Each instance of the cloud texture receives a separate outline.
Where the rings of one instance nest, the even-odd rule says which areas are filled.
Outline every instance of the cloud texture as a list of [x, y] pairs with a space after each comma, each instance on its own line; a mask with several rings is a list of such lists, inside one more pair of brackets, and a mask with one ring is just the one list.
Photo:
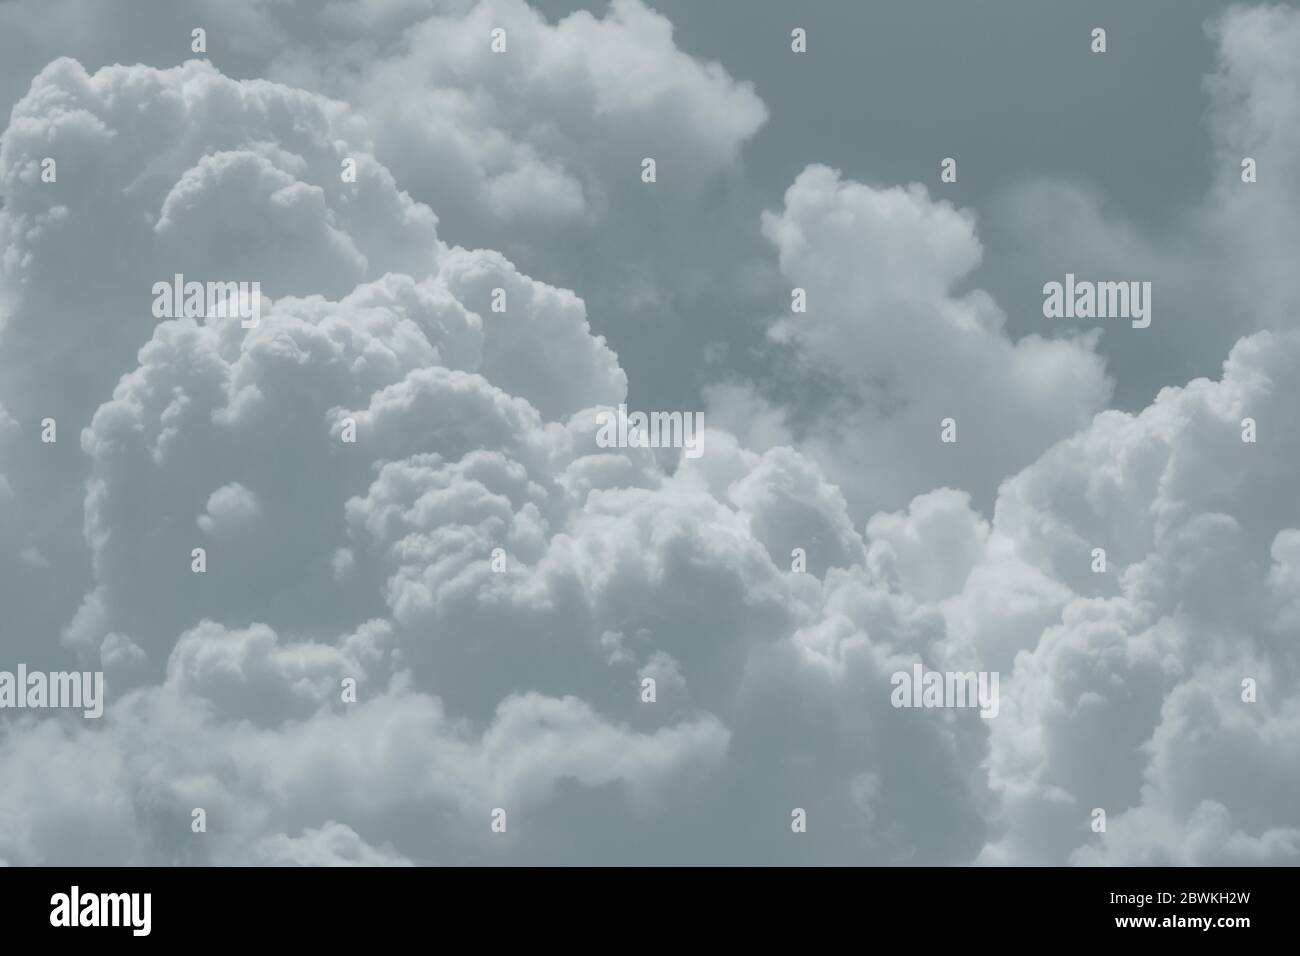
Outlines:
[[[12, 864], [915, 863], [966, 864], [1296, 863], [1300, 858], [1300, 675], [1299, 337], [1291, 295], [1260, 253], [1232, 273], [1264, 290], [1216, 376], [1168, 386], [1137, 412], [1109, 408], [1113, 384], [1096, 329], [1018, 334], [976, 276], [984, 252], [974, 215], [918, 185], [872, 186], [811, 162], [750, 232], [767, 245], [774, 287], [806, 289], [809, 311], [764, 322], [764, 341], [787, 356], [783, 381], [825, 400], [801, 402], [738, 368], [708, 390], [704, 457], [596, 444], [596, 414], [628, 401], [630, 377], [581, 297], [474, 243], [487, 220], [518, 222], [525, 247], [549, 229], [625, 221], [644, 141], [679, 179], [669, 210], [708, 193], [768, 118], [755, 87], [678, 48], [669, 21], [636, 0], [552, 23], [521, 1], [326, 4], [322, 32], [260, 78], [236, 78], [199, 59], [166, 68], [53, 59], [30, 83], [0, 140], [0, 641], [6, 660], [105, 671], [110, 698], [102, 720], [9, 712], [0, 723], [0, 859]], [[1218, 20], [1209, 122], [1225, 144], [1252, 139], [1278, 165], [1295, 119], [1300, 16], [1243, 9]], [[259, 280], [266, 297], [257, 328], [225, 315], [155, 318], [148, 290], [174, 276]], [[891, 674], [913, 668], [1001, 673], [1000, 713], [891, 707]], [[301, 4], [252, 4], [239, 14], [202, 6], [251, 64], [297, 28]], [[1204, 222], [1264, 224], [1282, 247], [1298, 227], [1295, 204], [1240, 200], [1226, 179], [1213, 188]], [[511, 44], [500, 66], [485, 39], [500, 24]], [[939, 442], [942, 418], [956, 419], [957, 444]], [[807, 810], [807, 834], [791, 834], [792, 809]], [[58, 182], [41, 181], [44, 157], [57, 158]], [[39, 440], [45, 417], [58, 421], [57, 442]]]

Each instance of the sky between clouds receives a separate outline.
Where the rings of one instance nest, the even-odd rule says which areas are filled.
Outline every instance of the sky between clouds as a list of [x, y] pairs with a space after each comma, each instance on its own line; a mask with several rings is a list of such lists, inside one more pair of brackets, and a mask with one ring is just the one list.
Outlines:
[[[0, 714], [0, 859], [11, 864], [250, 863], [1295, 863], [1300, 855], [1300, 689], [1298, 678], [1300, 306], [1291, 277], [1300, 240], [1300, 10], [1201, 3], [1097, 4], [1076, 12], [1030, 4], [844, 4], [526, 3], [522, 0], [105, 4], [0, 2], [0, 100], [13, 104], [0, 152], [0, 667], [103, 669], [110, 694], [104, 717]], [[1065, 274], [1153, 282], [1153, 325], [1043, 319], [1041, 287]], [[189, 279], [258, 280], [270, 301], [256, 330], [228, 318], [156, 320], [150, 288], [179, 271]], [[643, 409], [704, 410], [705, 455], [597, 447], [596, 413], [624, 401]], [[1001, 673], [1000, 714], [890, 707], [890, 674], [924, 667]], [[189, 52], [193, 26], [208, 30], [207, 58]], [[1089, 30], [1107, 27], [1108, 53], [1088, 52]], [[1257, 158], [1259, 182], [1241, 183], [1240, 157]], [[958, 183], [939, 182], [942, 157], [958, 159]], [[790, 314], [792, 287], [808, 290], [808, 313]], [[657, 158], [658, 183], [640, 182], [641, 157]], [[792, 27], [808, 29], [808, 53], [789, 51]], [[943, 417], [957, 418], [958, 443], [939, 443]], [[39, 442], [42, 418], [58, 420], [58, 442]], [[508, 53], [488, 50], [494, 26], [507, 29]], [[807, 810], [808, 832], [791, 834], [791, 808]], [[510, 814], [505, 835], [488, 828], [494, 807]], [[210, 570], [193, 575], [189, 553], [201, 545]], [[57, 157], [58, 182], [40, 181], [45, 156]], [[190, 832], [194, 807], [206, 809], [208, 833]]]

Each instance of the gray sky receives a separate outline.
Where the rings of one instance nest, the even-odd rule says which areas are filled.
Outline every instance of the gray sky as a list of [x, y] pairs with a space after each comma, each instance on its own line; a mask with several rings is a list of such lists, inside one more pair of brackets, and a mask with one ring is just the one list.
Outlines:
[[[1022, 238], [998, 231], [997, 206], [1001, 194], [1036, 176], [1060, 177], [1094, 189], [1110, 211], [1155, 236], [1178, 226], [1179, 215], [1203, 195], [1212, 179], [1202, 77], [1213, 67], [1213, 49], [1202, 24], [1226, 5], [1214, 0], [1053, 4], [1022, 0], [976, 5], [933, 0], [863, 4], [814, 0], [794, 10], [783, 4], [667, 0], [656, 7], [674, 22], [678, 44], [693, 55], [722, 63], [733, 76], [753, 81], [771, 116], [744, 153], [743, 213], [774, 207], [795, 175], [810, 161], [826, 163], [858, 181], [884, 185], [918, 180], [935, 186], [942, 157], [958, 158], [959, 179], [938, 194], [977, 212], [988, 254], [971, 281], [989, 290], [1007, 311], [1010, 327], [1020, 333], [1039, 330], [1042, 283], [1010, 260], [1026, 253]], [[1102, 343], [1118, 381], [1117, 399], [1124, 408], [1144, 405], [1164, 383], [1216, 372], [1220, 360], [1168, 342], [1134, 353]], [[737, 346], [747, 345], [757, 302], [731, 308], [702, 293], [703, 301], [680, 304], [682, 336], [695, 335], [694, 314], [720, 311], [718, 334]], [[621, 327], [611, 319], [610, 334], [633, 354], [667, 323], [653, 322], [654, 333]], [[641, 379], [659, 381], [676, 393], [699, 383], [657, 367], [654, 375], [633, 376], [633, 396]], [[536, 5], [554, 19], [581, 8], [599, 14], [607, 3], [544, 2]], [[809, 30], [809, 57], [787, 56], [790, 29], [796, 24]], [[1109, 49], [1104, 59], [1091, 53], [1086, 39], [1095, 25], [1108, 29]], [[622, 313], [614, 299], [592, 313]], [[1232, 340], [1212, 342], [1216, 355]], [[668, 398], [648, 390], [644, 401]]]

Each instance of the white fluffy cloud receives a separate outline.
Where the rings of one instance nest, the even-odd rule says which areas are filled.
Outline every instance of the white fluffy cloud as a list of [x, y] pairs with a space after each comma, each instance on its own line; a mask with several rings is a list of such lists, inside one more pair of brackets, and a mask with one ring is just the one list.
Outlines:
[[[198, 61], [168, 70], [118, 65], [88, 73], [77, 61], [61, 57], [42, 69], [16, 107], [0, 142], [0, 304], [0, 399], [23, 436], [7, 456], [4, 473], [22, 505], [21, 549], [37, 559], [0, 578], [0, 599], [16, 608], [6, 638], [36, 653], [67, 619], [66, 603], [91, 580], [81, 537], [80, 502], [86, 470], [76, 438], [121, 375], [131, 370], [156, 325], [153, 286], [182, 273], [188, 280], [260, 282], [264, 296], [342, 294], [393, 269], [424, 279], [435, 269], [440, 249], [433, 213], [398, 190], [390, 174], [371, 158], [364, 124], [341, 105], [314, 94], [259, 80], [237, 81]], [[58, 443], [40, 444], [41, 422], [48, 417], [57, 421]], [[357, 159], [357, 182], [342, 182], [340, 165], [347, 156]], [[48, 601], [9, 599], [37, 587], [49, 593]], [[55, 161], [55, 182], [45, 182], [39, 174], [45, 158]], [[58, 576], [41, 575], [41, 564], [60, 569]], [[200, 504], [182, 521], [192, 528]], [[203, 489], [204, 499], [222, 485], [224, 480]]]
[[[993, 724], [990, 781], [1003, 797], [1002, 835], [985, 850], [989, 861], [1048, 861], [1070, 854], [1079, 862], [1278, 862], [1294, 859], [1300, 817], [1288, 797], [1294, 761], [1286, 756], [1300, 744], [1296, 653], [1285, 635], [1289, 547], [1300, 515], [1287, 491], [1300, 455], [1295, 422], [1300, 336], [1264, 333], [1240, 342], [1225, 364], [1223, 378], [1167, 390], [1138, 416], [1109, 412], [1003, 486], [992, 535], [1007, 538], [1015, 553], [1073, 591], [1055, 624], [1017, 655], [1003, 718]], [[1242, 442], [1242, 419], [1249, 416], [1264, 424], [1266, 435], [1256, 444]], [[1093, 808], [1104, 808], [1114, 825], [1102, 837], [1087, 830]], [[1107, 548], [1107, 573], [1091, 571], [1093, 546]], [[1257, 702], [1243, 700], [1246, 678], [1258, 684]]]
[[[159, 47], [188, 55], [190, 28], [205, 25], [212, 59], [349, 103], [375, 136], [377, 155], [405, 186], [460, 229], [481, 228], [484, 219], [523, 228], [596, 220], [620, 190], [619, 181], [639, 185], [640, 159], [653, 154], [670, 179], [698, 184], [730, 163], [768, 117], [751, 84], [733, 79], [721, 66], [689, 56], [675, 44], [672, 23], [641, 0], [615, 0], [601, 17], [580, 9], [553, 23], [523, 0], [356, 0], [322, 5], [314, 0], [259, 0], [234, 7], [219, 0], [183, 0], [156, 12], [143, 28]], [[112, 31], [113, 17], [97, 6], [74, 11], [84, 31], [66, 37], [70, 3], [0, 21], [30, 45], [91, 50], [95, 36]], [[505, 30], [505, 53], [492, 52], [492, 30]], [[147, 46], [118, 52], [121, 61], [142, 57]]]
[[[809, 380], [829, 379], [830, 398], [811, 421], [788, 423], [801, 448], [823, 463], [857, 510], [897, 508], [915, 495], [957, 480], [987, 502], [1001, 478], [1028, 463], [1055, 440], [1068, 436], [1105, 405], [1111, 387], [1095, 352], [1096, 334], [1056, 340], [1033, 335], [1012, 341], [1003, 330], [1004, 315], [984, 291], [957, 292], [957, 287], [981, 260], [972, 215], [930, 197], [924, 186], [878, 189], [843, 179], [837, 171], [816, 164], [805, 169], [786, 193], [784, 210], [764, 215], [762, 229], [778, 252], [781, 271], [791, 287], [807, 292], [807, 311], [776, 321], [769, 334], [775, 344], [792, 352]], [[745, 402], [725, 391], [713, 410], [742, 435], [753, 407], [771, 405], [760, 395]], [[940, 443], [941, 421], [956, 421], [957, 443]]]
[[[734, 82], [719, 66], [701, 63], [675, 48], [670, 22], [637, 0], [616, 0], [602, 19], [579, 11], [551, 26], [522, 0], [491, 0], [462, 13], [430, 17], [402, 34], [399, 53], [366, 72], [356, 95], [394, 172], [441, 208], [473, 200], [475, 208], [504, 220], [559, 220], [595, 214], [608, 200], [603, 183], [613, 178], [606, 167], [622, 167], [629, 184], [637, 181], [642, 157], [650, 155], [673, 177], [702, 178], [736, 158], [738, 148], [765, 120], [767, 112], [748, 84]], [[492, 29], [506, 30], [507, 52], [498, 55], [489, 49]], [[413, 76], [429, 90], [428, 96], [407, 96]]]

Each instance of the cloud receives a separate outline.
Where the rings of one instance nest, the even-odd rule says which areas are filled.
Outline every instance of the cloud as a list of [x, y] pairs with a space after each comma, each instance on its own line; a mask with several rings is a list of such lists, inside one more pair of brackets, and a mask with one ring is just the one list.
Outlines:
[[[265, 295], [342, 293], [391, 269], [426, 276], [436, 265], [438, 248], [433, 214], [398, 191], [390, 174], [372, 160], [364, 125], [340, 103], [261, 80], [232, 81], [207, 63], [193, 61], [166, 71], [140, 66], [111, 66], [89, 75], [76, 61], [64, 58], [47, 65], [18, 104], [0, 145], [0, 174], [6, 195], [0, 230], [7, 291], [14, 299], [4, 326], [5, 364], [25, 383], [74, 371], [85, 377], [82, 388], [57, 397], [56, 409], [81, 412], [88, 396], [97, 402], [148, 337], [156, 320], [150, 311], [152, 285], [180, 272], [194, 279], [260, 281]], [[34, 173], [47, 155], [58, 161], [58, 181], [45, 184]], [[97, 368], [79, 368], [73, 339], [99, 355]], [[357, 183], [342, 182], [341, 162], [357, 158]], [[66, 322], [44, 322], [52, 307], [64, 310]]]
[[[1277, 6], [1236, 7], [1207, 23], [1207, 32], [1218, 53], [1217, 70], [1204, 82], [1210, 97], [1209, 119], [1216, 159], [1216, 175], [1207, 199], [1211, 224], [1223, 241], [1224, 258], [1216, 272], [1230, 282], [1234, 300], [1243, 303], [1256, 327], [1293, 327], [1300, 313], [1300, 296], [1290, 283], [1276, 282], [1277, 270], [1288, 258], [1287, 251], [1300, 241], [1300, 217], [1295, 213], [1300, 197], [1297, 175], [1300, 170], [1300, 137], [1292, 120], [1300, 110], [1300, 67], [1294, 53], [1300, 46], [1300, 11]], [[1242, 158], [1255, 158], [1258, 174], [1256, 183], [1242, 183]]]
[[[168, 70], [116, 65], [89, 74], [77, 61], [61, 57], [42, 69], [15, 108], [0, 145], [0, 402], [32, 443], [43, 419], [56, 420], [59, 440], [6, 461], [5, 474], [20, 505], [22, 546], [61, 571], [44, 585], [49, 600], [19, 601], [8, 596], [31, 590], [37, 578], [23, 569], [0, 580], [5, 605], [19, 608], [5, 623], [7, 641], [44, 657], [91, 575], [81, 538], [80, 503], [86, 471], [76, 438], [159, 324], [153, 309], [154, 285], [184, 273], [190, 281], [257, 281], [266, 297], [346, 291], [393, 268], [423, 278], [435, 269], [439, 250], [433, 213], [398, 190], [390, 174], [371, 159], [365, 127], [346, 107], [317, 95], [260, 80], [233, 80], [197, 60]], [[44, 182], [37, 173], [44, 157], [56, 160], [56, 182]], [[342, 182], [341, 163], [347, 157], [357, 158], [357, 182]], [[171, 409], [178, 415], [186, 402], [182, 396]], [[201, 504], [183, 521], [190, 528]], [[205, 498], [224, 481], [204, 488]]]
[[[1166, 391], [1138, 416], [1110, 411], [1002, 486], [992, 533], [1007, 538], [1018, 557], [1048, 572], [1075, 595], [1062, 608], [1059, 622], [1020, 650], [991, 739], [990, 783], [1003, 796], [1002, 835], [984, 850], [989, 862], [1043, 862], [1069, 856], [1077, 862], [1282, 862], [1294, 859], [1296, 814], [1286, 799], [1286, 752], [1296, 746], [1296, 655], [1282, 634], [1286, 604], [1277, 588], [1289, 572], [1289, 545], [1300, 516], [1283, 489], [1300, 456], [1292, 422], [1300, 338], [1294, 333], [1260, 333], [1236, 345], [1218, 382], [1200, 380]], [[1263, 443], [1242, 442], [1241, 419], [1247, 415], [1282, 428]], [[1117, 825], [1102, 836], [1089, 833], [1090, 812], [1100, 806]], [[1107, 548], [1107, 573], [1092, 573], [1091, 547]], [[1258, 701], [1246, 701], [1242, 682], [1249, 677], [1260, 686]]]
[[[321, 538], [310, 530], [310, 500], [288, 473], [241, 484], [220, 461], [239, 461], [245, 441], [288, 452], [272, 421], [299, 434], [298, 448], [314, 443], [319, 468], [335, 449], [324, 435], [332, 409], [364, 411], [371, 396], [412, 369], [429, 365], [484, 371], [552, 417], [571, 414], [591, 402], [619, 402], [627, 380], [602, 338], [591, 336], [581, 299], [521, 275], [499, 254], [447, 248], [436, 238], [433, 213], [398, 190], [389, 172], [370, 158], [364, 124], [340, 103], [264, 81], [234, 81], [198, 61], [170, 70], [117, 66], [89, 74], [66, 58], [44, 69], [17, 108], [0, 150], [6, 194], [0, 229], [6, 245], [4, 289], [13, 306], [0, 332], [5, 408], [33, 434], [46, 415], [59, 420], [62, 441], [4, 471], [17, 500], [64, 499], [75, 516], [86, 469], [76, 458], [76, 435], [155, 331], [152, 286], [181, 272], [191, 279], [260, 281], [272, 331], [239, 345], [228, 328], [210, 352], [188, 336], [212, 333], [177, 330], [147, 348], [181, 350], [194, 367], [147, 359], [117, 403], [110, 402], [87, 440], [91, 459], [118, 456], [140, 438], [141, 416], [158, 415], [147, 453], [187, 471], [196, 499], [165, 504], [170, 524], [114, 538], [109, 561], [124, 580], [139, 555], [168, 581], [172, 558], [199, 545], [183, 531], [197, 519], [209, 537], [231, 523], [230, 500], [217, 496], [225, 518], [208, 512], [207, 499], [225, 485], [239, 484], [267, 521], [244, 520], [240, 545], [250, 554], [287, 502], [308, 549]], [[60, 587], [84, 590], [79, 519], [24, 528], [25, 550], [68, 569]], [[69, 622], [66, 591], [59, 601], [12, 622], [20, 640], [36, 640]], [[91, 595], [73, 629], [73, 643], [97, 645], [108, 631], [103, 593]], [[264, 596], [289, 569], [252, 559], [227, 595], [243, 584]], [[98, 549], [96, 516], [112, 490], [92, 474], [91, 542]], [[45, 184], [31, 173], [51, 150], [60, 162], [58, 182]], [[331, 404], [316, 409], [314, 427], [297, 416], [315, 390], [332, 394]], [[218, 416], [204, 425], [208, 448], [187, 448], [201, 433], [183, 420], [198, 414]], [[151, 642], [136, 626], [117, 631], [146, 649]], [[356, 158], [357, 182], [343, 182], [341, 163]], [[506, 312], [490, 311], [495, 288], [506, 294]], [[161, 533], [183, 551], [156, 550]], [[93, 639], [76, 635], [98, 613]]]
[[[983, 728], [917, 725], [889, 735], [884, 656], [934, 645], [940, 618], [888, 597], [857, 568], [864, 552], [841, 497], [812, 462], [790, 449], [748, 454], [719, 432], [720, 457], [678, 468], [645, 450], [596, 449], [593, 406], [558, 422], [483, 377], [498, 327], [462, 309], [441, 272], [421, 282], [390, 275], [339, 300], [279, 298], [248, 331], [235, 317], [165, 320], [81, 438], [93, 470], [85, 505], [96, 580], [66, 638], [76, 650], [115, 673], [128, 666], [99, 737], [71, 730], [64, 746], [115, 750], [122, 766], [148, 765], [145, 785], [114, 777], [126, 803], [154, 808], [133, 836], [155, 859], [260, 860], [292, 834], [338, 821], [412, 860], [472, 860], [488, 846], [487, 811], [505, 805], [528, 836], [504, 846], [510, 860], [551, 860], [559, 842], [616, 852], [598, 831], [574, 842], [575, 812], [650, 834], [621, 847], [635, 857], [765, 858], [778, 851], [791, 806], [746, 805], [716, 842], [689, 847], [653, 835], [675, 831], [683, 802], [704, 818], [742, 800], [768, 761], [798, 769], [806, 784], [787, 798], [811, 806], [822, 827], [815, 846], [834, 856], [877, 843], [884, 859], [943, 859], [951, 836], [975, 852], [978, 746], [962, 745], [959, 768], [941, 756]], [[946, 797], [918, 806], [898, 789], [904, 776], [871, 777], [871, 767], [902, 768], [919, 745]], [[428, 814], [482, 829], [465, 841], [407, 824]], [[785, 571], [790, 535], [811, 529], [809, 574]], [[17, 859], [63, 859], [73, 848], [46, 842], [4, 850]], [[208, 810], [211, 841], [183, 844], [193, 806]], [[650, 710], [638, 698], [643, 674], [663, 681], [663, 699]], [[189, 547], [209, 530], [208, 571], [192, 573]], [[565, 350], [557, 360], [604, 362], [592, 337], [593, 348]], [[361, 700], [344, 705], [337, 687], [355, 674]], [[581, 309], [567, 310], [569, 325], [556, 334], [585, 335]], [[536, 388], [546, 363], [536, 361], [517, 387]], [[355, 418], [357, 443], [342, 442], [340, 424]], [[602, 398], [598, 375], [582, 374], [593, 398]], [[491, 566], [496, 547], [507, 556], [504, 572]], [[497, 378], [510, 387], [510, 363], [499, 363]]]
[[207, 705], [215, 715], [227, 720], [277, 724], [292, 716], [307, 717], [329, 701], [340, 698], [345, 679], [357, 683], [364, 693], [368, 669], [383, 661], [384, 652], [391, 639], [391, 628], [383, 621], [370, 621], [336, 647], [308, 640], [283, 645], [274, 630], [260, 623], [235, 633], [207, 620], [181, 635], [168, 658], [166, 683], [181, 693]]
[[[736, 159], [739, 148], [766, 120], [767, 112], [749, 84], [733, 80], [719, 65], [700, 62], [676, 47], [670, 22], [638, 0], [616, 0], [601, 19], [580, 10], [552, 25], [522, 0], [492, 0], [437, 12], [405, 28], [390, 55], [364, 65], [343, 61], [358, 106], [376, 132], [378, 149], [399, 179], [453, 220], [486, 216], [514, 224], [596, 218], [607, 204], [619, 178], [610, 167], [623, 166], [625, 182], [638, 185], [642, 156], [653, 155], [671, 177], [699, 181]], [[505, 30], [506, 51], [492, 52], [492, 30]], [[428, 95], [410, 96], [413, 82]]]
[[258, 842], [255, 853], [261, 863], [269, 866], [411, 866], [412, 862], [397, 854], [389, 844], [376, 848], [368, 845], [351, 827], [330, 820], [320, 828], [305, 828], [300, 836], [294, 838], [280, 833]]
[[[331, 860], [373, 855], [337, 827], [340, 813], [349, 817], [348, 832], [379, 833], [385, 857], [397, 856], [388, 830], [412, 812], [459, 823], [395, 834], [419, 862], [469, 860], [491, 840], [490, 810], [500, 804], [519, 819], [547, 801], [561, 782], [571, 778], [587, 786], [621, 785], [634, 800], [646, 804], [675, 778], [715, 764], [726, 744], [726, 731], [713, 719], [686, 722], [644, 735], [606, 722], [575, 698], [512, 697], [502, 702], [491, 723], [480, 734], [446, 715], [436, 700], [396, 685], [347, 709], [336, 700], [308, 716], [265, 727], [206, 707], [214, 692], [241, 705], [275, 687], [266, 681], [263, 630], [256, 629], [234, 646], [219, 649], [228, 666], [207, 669], [205, 697], [194, 700], [193, 652], [177, 649], [191, 663], [174, 667], [166, 683], [120, 698], [102, 733], [68, 730], [55, 721], [37, 722], [0, 740], [7, 766], [32, 768], [28, 783], [5, 794], [4, 811], [15, 823], [0, 842], [6, 856], [31, 863], [86, 859], [234, 864], [284, 863], [301, 857], [321, 858], [303, 843], [314, 828], [332, 831], [313, 840], [332, 847]], [[191, 828], [192, 809], [204, 809], [207, 830], [197, 835]], [[58, 772], [48, 777], [33, 772], [40, 759]], [[74, 791], [89, 774], [101, 784]], [[186, 641], [210, 641], [209, 633]]]
[[205, 533], [226, 535], [251, 530], [261, 516], [261, 508], [255, 495], [236, 481], [215, 490], [208, 500], [206, 511], [196, 519], [196, 523]]
[[[798, 410], [789, 422], [801, 449], [825, 465], [856, 511], [897, 508], [917, 494], [957, 479], [982, 502], [990, 499], [1002, 477], [1025, 465], [1055, 441], [1072, 433], [1108, 401], [1110, 386], [1095, 348], [1096, 334], [1056, 339], [1033, 335], [1012, 341], [1003, 330], [1004, 316], [986, 292], [955, 290], [981, 259], [972, 216], [930, 196], [924, 186], [879, 189], [843, 179], [838, 171], [816, 164], [805, 169], [786, 193], [783, 211], [763, 214], [762, 230], [778, 251], [781, 272], [791, 287], [806, 290], [808, 310], [776, 321], [768, 331], [773, 345], [791, 352], [805, 380], [828, 379], [827, 399], [815, 409]], [[956, 421], [957, 443], [940, 442], [941, 421]], [[726, 415], [723, 423], [745, 437], [745, 422]], [[772, 402], [751, 386], [757, 397], [739, 405], [769, 406]], [[737, 408], [734, 396], [714, 412]]]
[[[1279, 5], [1233, 6], [1208, 19], [1203, 27], [1215, 51], [1214, 70], [1203, 79], [1208, 176], [1198, 191], [1153, 225], [1141, 222], [1138, 213], [1112, 200], [1096, 188], [1044, 173], [1014, 182], [992, 199], [985, 221], [1007, 289], [1034, 290], [1071, 272], [1082, 278], [1139, 279], [1152, 282], [1153, 319], [1149, 329], [1106, 328], [1102, 344], [1124, 408], [1138, 410], [1153, 398], [1159, 384], [1212, 374], [1236, 339], [1258, 330], [1294, 328], [1300, 311], [1300, 296], [1291, 282], [1279, 281], [1300, 238], [1297, 156], [1300, 152], [1293, 118], [1298, 112], [1300, 11]], [[1029, 329], [1041, 321], [1033, 293], [1022, 300], [1033, 310], [1016, 327]], [[1243, 161], [1255, 161], [1256, 181], [1243, 182]], [[1065, 321], [1062, 332], [1083, 326]]]
[[[324, 48], [346, 53], [332, 73], [314, 48], [285, 59], [284, 73], [336, 91], [367, 56], [376, 66], [357, 98], [392, 116], [265, 80], [235, 80], [197, 61], [168, 70], [55, 61], [36, 78], [0, 144], [3, 327], [0, 336], [0, 561], [6, 606], [21, 595], [2, 646], [106, 670], [110, 702], [101, 721], [28, 714], [0, 726], [0, 758], [15, 784], [0, 791], [0, 859], [18, 863], [398, 864], [415, 863], [1294, 863], [1300, 847], [1296, 786], [1300, 517], [1294, 502], [1300, 336], [1263, 331], [1237, 341], [1219, 377], [1166, 389], [1135, 414], [1114, 410], [1095, 335], [1014, 337], [992, 296], [971, 286], [983, 252], [973, 217], [915, 185], [880, 189], [810, 165], [760, 224], [786, 284], [808, 290], [810, 311], [771, 322], [768, 346], [788, 352], [787, 378], [761, 390], [739, 374], [711, 391], [705, 457], [596, 446], [596, 414], [627, 399], [629, 377], [575, 293], [524, 274], [503, 252], [447, 245], [433, 211], [401, 191], [411, 179], [448, 206], [444, 227], [499, 214], [550, 223], [627, 210], [608, 169], [637, 163], [643, 133], [669, 144], [661, 170], [698, 158], [673, 209], [729, 167], [766, 114], [751, 89], [678, 50], [666, 20], [635, 2], [549, 24], [521, 3], [332, 5], [322, 12]], [[152, 282], [219, 269], [261, 281], [269, 299], [256, 328], [224, 315], [157, 319], [149, 309]], [[917, 666], [1001, 673], [999, 714], [891, 707], [891, 674]], [[1225, 22], [1226, 98], [1280, 69], [1269, 17]], [[301, 26], [306, 6], [248, 7], [236, 35], [253, 61]], [[490, 53], [485, 30], [499, 16], [520, 59]], [[60, 155], [59, 183], [43, 185], [33, 171], [49, 148]], [[58, 415], [61, 441], [36, 450], [39, 418]], [[957, 419], [958, 444], [939, 442], [939, 421]], [[792, 842], [793, 809], [807, 810], [810, 829]], [[339, 177], [347, 157], [359, 159], [356, 185]], [[1095, 807], [1107, 810], [1107, 832], [1089, 829]], [[421, 169], [416, 145], [445, 162]]]
[[927, 601], [935, 602], [961, 591], [974, 566], [984, 556], [989, 531], [987, 523], [971, 510], [969, 495], [950, 489], [941, 489], [913, 499], [907, 513], [879, 513], [871, 518], [866, 529], [870, 544], [868, 559], [879, 578], [895, 582], [900, 589]]
[[802, 547], [808, 556], [812, 572], [820, 576], [828, 566], [846, 567], [862, 562], [863, 546], [840, 490], [826, 482], [816, 465], [788, 448], [776, 448], [765, 453], [729, 490], [730, 499], [749, 516], [751, 533], [764, 544], [774, 563], [785, 564], [794, 548]]
[[[531, 402], [499, 390], [479, 373], [489, 370], [551, 411], [571, 411], [573, 382], [581, 382], [597, 400], [621, 400], [624, 378], [604, 343], [589, 335], [580, 301], [519, 276], [503, 258], [451, 252], [448, 270], [420, 283], [394, 274], [356, 289], [341, 300], [280, 298], [247, 333], [237, 318], [163, 321], [141, 353], [141, 366], [121, 381], [113, 398], [97, 411], [81, 442], [92, 464], [86, 500], [86, 527], [98, 583], [91, 599], [107, 612], [86, 629], [74, 626], [68, 637], [73, 646], [93, 647], [108, 628], [133, 637], [141, 646], [163, 648], [195, 620], [196, 608], [282, 625], [322, 624], [347, 613], [356, 624], [378, 609], [345, 594], [323, 602], [308, 594], [333, 590], [349, 498], [367, 490], [372, 464], [433, 449], [455, 460], [477, 449], [498, 448], [539, 468], [569, 445], [561, 424], [546, 424]], [[502, 281], [516, 293], [509, 321], [494, 322], [468, 311], [452, 290], [472, 299], [474, 269], [492, 270], [481, 281]], [[573, 346], [526, 363], [515, 351], [516, 341], [570, 338]], [[160, 581], [170, 582], [176, 607], [143, 598]], [[208, 547], [207, 578], [191, 573], [192, 549]], [[144, 506], [158, 519], [140, 524], [129, 518]], [[362, 583], [367, 569], [348, 565]], [[343, 440], [353, 421], [357, 441]]]

